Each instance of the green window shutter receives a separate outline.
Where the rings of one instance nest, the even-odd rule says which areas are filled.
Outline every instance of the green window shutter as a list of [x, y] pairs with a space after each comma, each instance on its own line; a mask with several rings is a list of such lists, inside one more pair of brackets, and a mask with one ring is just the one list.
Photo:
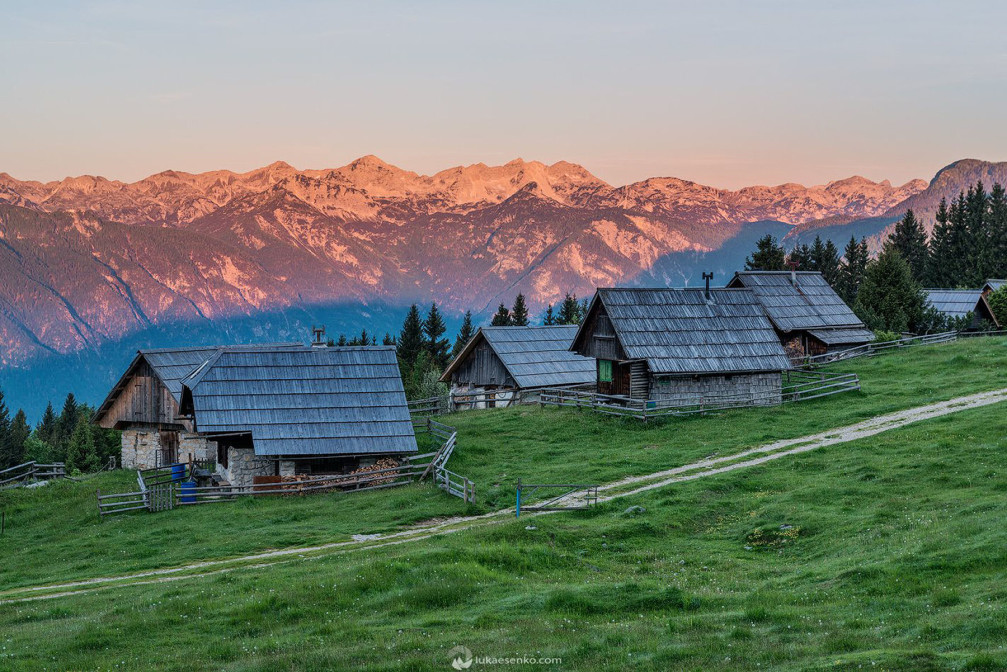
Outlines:
[[598, 372], [600, 382], [612, 382], [613, 378], [612, 365], [612, 361], [608, 360], [598, 360], [599, 367]]

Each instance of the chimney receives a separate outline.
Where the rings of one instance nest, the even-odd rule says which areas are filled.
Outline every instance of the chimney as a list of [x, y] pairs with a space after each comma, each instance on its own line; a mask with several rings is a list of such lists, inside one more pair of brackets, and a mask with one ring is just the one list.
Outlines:
[[791, 282], [794, 287], [797, 287], [797, 272], [798, 262], [795, 261], [791, 261], [786, 264], [790, 267], [791, 275]]
[[312, 334], [313, 336], [312, 347], [318, 348], [327, 346], [327, 342], [325, 339], [325, 329], [324, 325], [320, 327], [316, 327], [312, 324]]
[[702, 276], [705, 281], [705, 296], [707, 301], [711, 301], [710, 282], [714, 276], [713, 272], [707, 273], [708, 272], [703, 272]]

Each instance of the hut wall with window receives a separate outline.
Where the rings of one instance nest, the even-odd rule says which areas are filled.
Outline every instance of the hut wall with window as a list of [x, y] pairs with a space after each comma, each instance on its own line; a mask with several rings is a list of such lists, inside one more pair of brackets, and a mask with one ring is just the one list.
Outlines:
[[716, 399], [730, 399], [767, 405], [780, 403], [783, 370], [790, 368], [790, 363], [768, 319], [750, 291], [743, 289], [598, 289], [571, 348], [577, 353], [597, 360], [596, 383], [598, 393], [654, 401], [670, 405], [688, 405]]
[[527, 392], [550, 387], [567, 387], [593, 384], [595, 377], [595, 362], [570, 351], [569, 347], [578, 330], [576, 325], [485, 327], [480, 329], [447, 368], [440, 381], [450, 384], [452, 399], [463, 400], [471, 397], [478, 401], [464, 404], [464, 408], [506, 405], [520, 395], [527, 397]]

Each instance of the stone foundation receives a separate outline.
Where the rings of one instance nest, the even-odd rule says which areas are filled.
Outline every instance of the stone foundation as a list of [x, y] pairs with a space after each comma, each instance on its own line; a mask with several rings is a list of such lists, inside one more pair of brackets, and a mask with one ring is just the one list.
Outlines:
[[[157, 454], [161, 448], [160, 432], [156, 426], [142, 428], [136, 427], [124, 430], [121, 434], [121, 465], [123, 469], [149, 469], [158, 465]], [[178, 461], [187, 462], [191, 459], [198, 461], [216, 461], [216, 442], [208, 440], [200, 435], [187, 432], [179, 432]]]
[[238, 448], [228, 447], [228, 469], [224, 468], [218, 464], [218, 470], [233, 487], [244, 487], [253, 485], [253, 479], [257, 476], [273, 476], [276, 472], [276, 465], [274, 460], [256, 456], [252, 448]]
[[121, 431], [121, 468], [126, 469], [147, 469], [155, 466], [157, 458], [157, 453], [160, 449], [160, 438], [158, 430], [154, 428], [144, 429], [133, 428]]
[[649, 398], [662, 404], [673, 405], [689, 405], [729, 400], [734, 401], [749, 401], [755, 405], [764, 406], [777, 405], [781, 403], [782, 376], [778, 373], [762, 373], [727, 376], [700, 376], [697, 380], [692, 378], [656, 377], [651, 380]]

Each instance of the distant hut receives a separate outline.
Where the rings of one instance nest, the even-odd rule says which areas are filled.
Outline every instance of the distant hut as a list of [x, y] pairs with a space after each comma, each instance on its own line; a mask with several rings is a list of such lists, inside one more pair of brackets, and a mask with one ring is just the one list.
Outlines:
[[[180, 446], [186, 442], [198, 447], [192, 457], [214, 462], [218, 481], [238, 486], [251, 485], [256, 477], [307, 474], [346, 473], [384, 457], [400, 457], [418, 450], [393, 347], [313, 347], [297, 346], [241, 346], [174, 351], [170, 383], [157, 376], [157, 386], [139, 381], [132, 365], [95, 418], [101, 425], [124, 427], [123, 464], [133, 469], [173, 462], [170, 455], [151, 453], [149, 437], [143, 450], [136, 450], [126, 435], [142, 432], [122, 412], [132, 407], [126, 398], [145, 398], [126, 391], [160, 386], [178, 390], [177, 402], [163, 404], [158, 416], [164, 424], [181, 428]], [[175, 459], [187, 459], [186, 451], [179, 451]]]
[[746, 271], [736, 273], [727, 288], [746, 288], [751, 290], [765, 311], [789, 355], [795, 359], [848, 349], [873, 341], [874, 335], [853, 312], [825, 280], [820, 272], [777, 271]]
[[940, 313], [950, 318], [961, 320], [971, 315], [969, 322], [965, 326], [965, 330], [979, 330], [985, 322], [999, 328], [999, 324], [987, 300], [987, 294], [982, 290], [931, 289], [925, 289], [928, 304]]
[[1007, 285], [1007, 279], [988, 279], [985, 283], [982, 289], [982, 294], [987, 297], [991, 293], [997, 290], [1002, 286]]
[[790, 363], [771, 324], [753, 293], [744, 289], [598, 289], [570, 349], [581, 355], [597, 359], [596, 384], [598, 393], [650, 400], [672, 405], [687, 405], [715, 399], [727, 399], [766, 405], [781, 403], [782, 371], [790, 368]]
[[446, 369], [440, 380], [451, 385], [452, 398], [462, 398], [472, 394], [474, 401], [467, 405], [478, 407], [510, 404], [517, 393], [552, 387], [580, 386], [593, 384], [595, 379], [595, 363], [593, 359], [580, 356], [570, 351], [570, 346], [577, 331], [577, 325], [484, 327], [478, 331]]

